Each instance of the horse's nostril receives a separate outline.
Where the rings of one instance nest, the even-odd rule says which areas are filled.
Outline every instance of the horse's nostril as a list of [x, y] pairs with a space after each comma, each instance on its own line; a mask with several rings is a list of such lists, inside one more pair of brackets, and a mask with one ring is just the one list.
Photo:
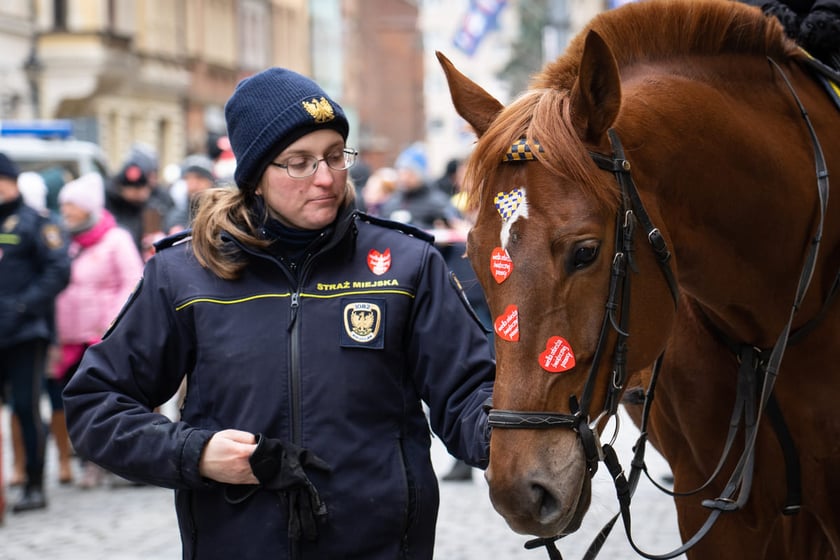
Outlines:
[[536, 499], [535, 501], [539, 508], [539, 517], [544, 520], [555, 517], [559, 511], [559, 506], [558, 502], [552, 493], [542, 486], [537, 484], [531, 485]]

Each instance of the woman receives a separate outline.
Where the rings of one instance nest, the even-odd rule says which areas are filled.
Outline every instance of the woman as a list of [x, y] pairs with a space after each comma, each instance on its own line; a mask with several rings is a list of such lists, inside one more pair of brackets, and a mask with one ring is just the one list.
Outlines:
[[[47, 378], [47, 387], [53, 403], [60, 404], [62, 390], [77, 367], [86, 348], [99, 340], [118, 313], [142, 274], [142, 259], [129, 232], [116, 226], [115, 218], [104, 208], [104, 187], [102, 177], [97, 173], [89, 173], [67, 183], [59, 192], [58, 198], [63, 224], [72, 238], [68, 251], [72, 260], [70, 284], [57, 296], [55, 313], [58, 344], [58, 355]], [[67, 434], [63, 409], [55, 408], [53, 429], [59, 454], [59, 467], [65, 479], [71, 479], [70, 456], [70, 444]], [[96, 486], [102, 473], [94, 464], [87, 464], [81, 486], [86, 487]]]
[[[229, 137], [237, 160], [236, 189], [211, 189], [202, 196], [192, 231], [166, 240], [147, 264], [141, 286], [103, 341], [89, 349], [64, 394], [71, 434], [78, 452], [126, 478], [176, 489], [176, 504], [185, 558], [432, 558], [439, 489], [430, 459], [430, 426], [454, 455], [485, 468], [489, 449], [485, 404], [491, 393], [494, 367], [488, 342], [429, 237], [404, 225], [374, 220], [356, 212], [348, 172], [356, 153], [345, 146], [349, 125], [342, 109], [316, 83], [294, 72], [274, 67], [242, 81], [225, 107]], [[177, 423], [151, 411], [174, 394], [185, 376], [188, 391]]]

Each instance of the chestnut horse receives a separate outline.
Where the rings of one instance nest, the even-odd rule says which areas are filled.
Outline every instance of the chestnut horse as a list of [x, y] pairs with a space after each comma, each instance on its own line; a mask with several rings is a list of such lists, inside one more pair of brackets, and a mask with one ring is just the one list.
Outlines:
[[[598, 431], [615, 412], [630, 372], [645, 371], [662, 355], [649, 433], [673, 470], [677, 492], [702, 487], [694, 497], [675, 499], [682, 540], [706, 533], [686, 554], [693, 559], [840, 559], [840, 371], [840, 309], [834, 297], [840, 265], [840, 206], [827, 204], [827, 175], [840, 172], [840, 117], [830, 98], [805, 65], [808, 56], [784, 36], [781, 26], [755, 8], [723, 0], [647, 0], [598, 15], [571, 43], [564, 54], [535, 76], [528, 90], [506, 107], [462, 74], [440, 53], [455, 108], [479, 135], [464, 180], [478, 217], [469, 237], [468, 254], [495, 318], [497, 371], [493, 400], [490, 463], [486, 476], [493, 505], [515, 531], [548, 539], [577, 530], [590, 502], [590, 478], [610, 446], [600, 443]], [[728, 443], [734, 448], [717, 477], [715, 468]], [[786, 429], [767, 419], [772, 407]], [[712, 514], [716, 521], [707, 533], [700, 528]], [[738, 438], [727, 436], [735, 416]]]

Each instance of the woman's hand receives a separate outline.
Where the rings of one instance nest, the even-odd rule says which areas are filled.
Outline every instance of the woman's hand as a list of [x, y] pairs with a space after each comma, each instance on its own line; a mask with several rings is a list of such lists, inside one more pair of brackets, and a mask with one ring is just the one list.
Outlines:
[[207, 443], [202, 453], [199, 464], [199, 470], [202, 476], [219, 482], [233, 484], [258, 484], [259, 482], [252, 470], [249, 459], [256, 447], [256, 439], [254, 434], [238, 430], [229, 429], [215, 433]]

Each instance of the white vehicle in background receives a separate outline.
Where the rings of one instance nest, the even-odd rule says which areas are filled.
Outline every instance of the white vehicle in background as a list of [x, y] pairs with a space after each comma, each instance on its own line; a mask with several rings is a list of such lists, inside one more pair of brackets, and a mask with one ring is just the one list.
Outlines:
[[97, 172], [107, 177], [108, 173], [106, 156], [101, 148], [95, 143], [73, 138], [73, 123], [68, 120], [20, 121], [0, 120], [0, 150], [18, 164], [22, 171], [32, 171], [41, 172], [52, 167], [59, 166], [74, 179], [85, 173]]
[[[106, 181], [109, 175], [106, 156], [98, 144], [73, 138], [73, 124], [68, 120], [20, 121], [0, 120], [0, 150], [18, 165], [21, 171], [35, 171], [47, 179], [51, 176], [61, 178], [62, 184], [90, 172], [98, 172]], [[54, 197], [48, 197], [48, 204], [54, 211]]]

